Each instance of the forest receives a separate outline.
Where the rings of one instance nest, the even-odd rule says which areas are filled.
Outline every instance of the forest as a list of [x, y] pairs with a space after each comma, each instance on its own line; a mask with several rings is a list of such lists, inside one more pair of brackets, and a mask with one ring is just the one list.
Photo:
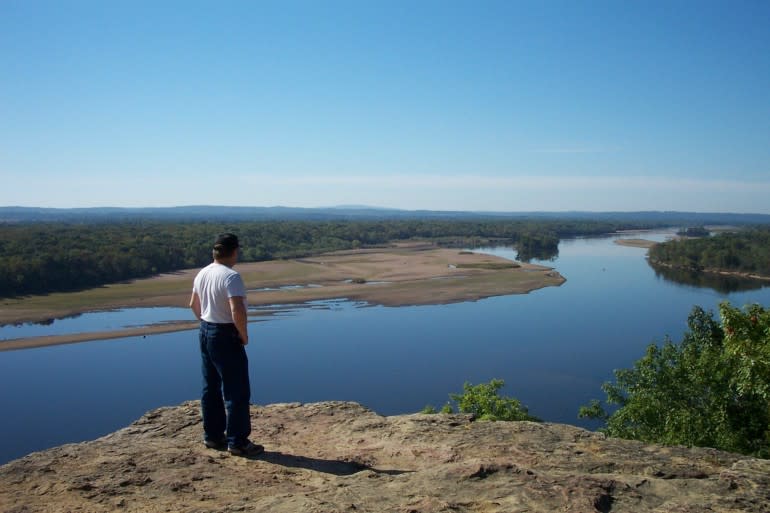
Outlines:
[[770, 226], [750, 228], [735, 232], [728, 232], [709, 237], [674, 240], [659, 244], [649, 250], [649, 263], [654, 266], [665, 266], [694, 272], [711, 271], [728, 271], [770, 276]]
[[375, 246], [398, 240], [427, 239], [446, 246], [476, 246], [493, 243], [516, 246], [522, 260], [536, 257], [549, 258], [557, 255], [559, 238], [611, 233], [617, 230], [656, 227], [656, 223], [545, 219], [531, 220], [458, 220], [413, 219], [407, 220], [349, 221], [173, 222], [148, 220], [117, 223], [40, 223], [0, 224], [0, 297], [14, 297], [23, 295], [76, 290], [183, 269], [203, 266], [211, 261], [211, 247], [216, 234], [227, 231], [238, 234], [242, 247], [241, 262], [303, 257], [330, 251]]

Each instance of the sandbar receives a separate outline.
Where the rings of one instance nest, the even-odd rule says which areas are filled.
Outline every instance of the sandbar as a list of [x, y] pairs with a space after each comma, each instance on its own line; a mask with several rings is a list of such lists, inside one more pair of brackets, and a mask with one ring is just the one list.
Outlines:
[[644, 239], [632, 238], [627, 239], [618, 239], [614, 241], [616, 245], [617, 244], [622, 246], [642, 248], [648, 249], [658, 244], [658, 242], [653, 241]]
[[[243, 277], [248, 290], [249, 306], [300, 304], [312, 301], [335, 299], [357, 300], [377, 305], [394, 306], [442, 304], [476, 300], [489, 297], [525, 293], [548, 286], [558, 286], [566, 281], [557, 271], [550, 267], [514, 262], [500, 257], [439, 247], [429, 242], [407, 242], [384, 247], [335, 252], [306, 258], [247, 263], [239, 263], [236, 267]], [[0, 300], [0, 324], [13, 324], [44, 321], [88, 312], [141, 307], [187, 307], [194, 277], [199, 269], [187, 270], [80, 291]], [[109, 331], [23, 338], [0, 341], [0, 351], [86, 341], [136, 336], [194, 329], [196, 325], [192, 313], [190, 322], [166, 323]], [[262, 312], [252, 312], [251, 316], [266, 315]]]

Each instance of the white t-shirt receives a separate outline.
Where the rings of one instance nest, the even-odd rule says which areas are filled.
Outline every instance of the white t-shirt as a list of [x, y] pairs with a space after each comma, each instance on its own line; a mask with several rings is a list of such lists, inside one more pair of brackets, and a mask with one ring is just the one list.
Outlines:
[[194, 280], [193, 291], [199, 296], [201, 307], [201, 318], [207, 322], [218, 323], [233, 323], [232, 315], [228, 298], [235, 297], [241, 297], [246, 298], [246, 290], [243, 280], [238, 272], [224, 265], [213, 262], [199, 272]]

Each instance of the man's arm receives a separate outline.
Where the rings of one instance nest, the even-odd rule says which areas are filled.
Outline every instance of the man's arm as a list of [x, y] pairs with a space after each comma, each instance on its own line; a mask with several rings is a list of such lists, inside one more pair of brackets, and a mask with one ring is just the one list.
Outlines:
[[245, 297], [241, 296], [234, 296], [229, 298], [230, 307], [232, 315], [233, 321], [237, 329], [242, 342], [244, 346], [248, 344], [247, 317], [247, 310], [246, 308]]
[[201, 319], [201, 308], [200, 299], [197, 293], [193, 291], [190, 301], [189, 305], [196, 318], [199, 320]]

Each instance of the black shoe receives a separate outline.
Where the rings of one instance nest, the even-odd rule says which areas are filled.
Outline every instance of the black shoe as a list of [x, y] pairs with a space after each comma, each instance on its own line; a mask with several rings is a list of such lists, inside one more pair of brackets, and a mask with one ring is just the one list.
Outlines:
[[204, 440], [204, 444], [206, 448], [213, 449], [223, 451], [227, 448], [228, 444], [226, 439], [224, 438], [219, 440]]
[[227, 448], [228, 452], [232, 455], [237, 456], [249, 457], [256, 456], [264, 452], [264, 447], [261, 445], [255, 444], [250, 441], [249, 440], [246, 444], [238, 446], [230, 446]]

